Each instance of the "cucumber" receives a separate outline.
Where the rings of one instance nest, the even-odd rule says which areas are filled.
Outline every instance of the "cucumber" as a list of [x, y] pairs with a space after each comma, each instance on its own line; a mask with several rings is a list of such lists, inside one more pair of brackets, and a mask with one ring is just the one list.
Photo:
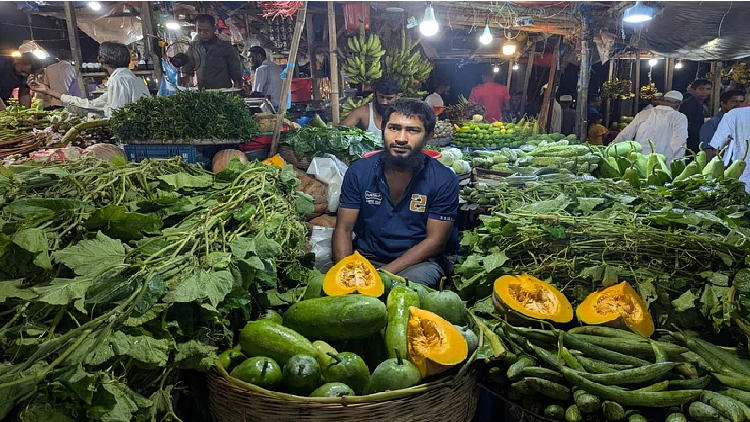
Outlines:
[[574, 398], [575, 403], [578, 407], [579, 410], [583, 413], [593, 413], [599, 411], [602, 405], [600, 398], [593, 394], [587, 392], [581, 394], [577, 394]]
[[595, 359], [589, 358], [585, 356], [576, 356], [576, 358], [579, 362], [584, 368], [587, 372], [603, 374], [604, 373], [609, 373], [616, 372], [620, 370], [629, 369], [633, 368], [633, 365], [626, 365], [612, 364]]
[[652, 349], [656, 364], [657, 363], [662, 363], [670, 361], [667, 355], [663, 346], [659, 344], [659, 342], [650, 339], [650, 345]]
[[555, 368], [559, 366], [557, 356], [548, 350], [534, 345], [531, 342], [527, 341], [527, 346], [545, 363], [550, 366]]
[[703, 389], [710, 383], [711, 379], [711, 375], [707, 375], [699, 378], [690, 379], [674, 380], [669, 380], [669, 389], [679, 390], [680, 389]]
[[675, 365], [672, 361], [663, 363], [652, 364], [611, 373], [599, 374], [593, 374], [585, 373], [581, 376], [591, 381], [602, 384], [607, 385], [634, 384], [646, 382], [665, 375], [671, 371]]
[[542, 395], [552, 398], [553, 400], [564, 401], [569, 401], [571, 398], [571, 392], [569, 388], [563, 385], [537, 377], [525, 377], [521, 382], [531, 386], [533, 390]]
[[342, 340], [361, 339], [369, 337], [385, 327], [387, 322], [387, 315], [386, 306], [378, 298], [356, 294], [341, 296], [332, 296], [307, 300], [295, 303], [285, 312], [283, 319], [283, 325], [296, 331], [311, 340]]
[[602, 399], [616, 401], [625, 406], [660, 407], [678, 406], [694, 400], [698, 398], [703, 390], [688, 390], [657, 392], [642, 392], [628, 391], [592, 382], [582, 376], [587, 374], [564, 367], [561, 368], [562, 373], [570, 383], [579, 388], [601, 397]]
[[292, 329], [285, 327], [270, 320], [258, 320], [249, 322], [240, 332], [240, 338], [239, 342], [246, 355], [250, 357], [257, 356], [265, 356], [270, 358], [277, 362], [280, 366], [285, 366], [288, 360], [294, 355], [303, 354], [316, 356], [317, 352], [310, 341]]
[[738, 403], [734, 399], [712, 391], [704, 391], [701, 397], [702, 401], [707, 404], [718, 410], [720, 414], [728, 419], [732, 422], [744, 422], [745, 418], [744, 412]]
[[684, 414], [678, 412], [676, 413], [672, 413], [666, 417], [665, 421], [663, 422], [688, 422], [688, 420], [684, 415]]
[[689, 407], [689, 411], [690, 417], [694, 419], [699, 422], [715, 422], [719, 420], [720, 416], [719, 411], [711, 406], [706, 404], [699, 401], [693, 401]]
[[613, 401], [605, 400], [602, 404], [602, 410], [605, 417], [608, 421], [615, 421], [613, 422], [621, 421], [625, 419], [625, 411], [623, 407], [618, 403]]
[[508, 379], [514, 381], [522, 378], [521, 371], [526, 367], [534, 366], [535, 364], [534, 359], [528, 356], [521, 356], [514, 364], [510, 365], [506, 373]]
[[573, 369], [580, 371], [585, 371], [585, 369], [566, 347], [559, 345], [559, 355], [563, 360], [566, 365]]
[[566, 409], [565, 414], [565, 420], [568, 422], [581, 422], [583, 421], [583, 417], [580, 411], [577, 406], [578, 405], [573, 404]]
[[524, 377], [536, 377], [548, 380], [557, 383], [565, 383], [565, 378], [558, 371], [536, 366], [527, 366], [522, 369], [520, 375]]
[[692, 364], [688, 362], [678, 362], [675, 368], [680, 374], [689, 378], [698, 378], [698, 371], [696, 367]]
[[396, 358], [395, 350], [397, 349], [405, 356], [407, 352], [407, 326], [409, 318], [409, 306], [420, 308], [420, 301], [417, 292], [404, 285], [397, 285], [391, 289], [387, 299], [387, 312], [388, 322], [385, 331], [385, 343], [389, 358]]
[[565, 418], [565, 409], [561, 406], [557, 404], [551, 404], [545, 408], [543, 413], [545, 417], [553, 420], [560, 421]]

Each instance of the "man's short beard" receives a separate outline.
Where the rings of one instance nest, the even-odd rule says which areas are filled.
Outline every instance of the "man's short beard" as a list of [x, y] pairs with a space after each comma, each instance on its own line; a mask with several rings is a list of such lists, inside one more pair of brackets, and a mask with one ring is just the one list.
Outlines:
[[388, 104], [380, 104], [379, 102], [375, 101], [374, 100], [375, 108], [376, 112], [377, 110], [378, 115], [383, 116], [390, 105]]
[[399, 156], [393, 156], [387, 148], [383, 153], [382, 161], [385, 168], [390, 168], [398, 170], [415, 170], [422, 166], [425, 158], [422, 153], [423, 146], [421, 146], [417, 149], [411, 150], [409, 155], [405, 157]]

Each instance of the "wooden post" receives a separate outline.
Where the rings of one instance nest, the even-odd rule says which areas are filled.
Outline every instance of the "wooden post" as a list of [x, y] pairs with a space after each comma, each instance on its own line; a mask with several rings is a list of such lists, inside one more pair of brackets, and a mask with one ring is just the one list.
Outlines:
[[286, 112], [286, 106], [290, 93], [296, 59], [302, 32], [305, 23], [307, 11], [307, 2], [303, 2], [297, 12], [296, 18], [295, 29], [292, 39], [287, 66], [287, 73], [286, 77], [283, 81], [281, 96], [277, 113], [272, 142], [269, 153], [269, 157], [277, 154], [281, 129], [283, 124], [284, 116]]
[[[604, 122], [605, 126], [609, 128], [611, 116], [611, 99], [608, 97], [605, 102], [605, 108], [606, 112], [605, 113]], [[609, 62], [608, 77], [608, 81], [612, 81], [615, 72], [615, 67], [617, 63], [615, 58], [610, 58]]]
[[672, 90], [673, 81], [674, 73], [675, 60], [673, 59], [667, 59], [667, 76], [665, 82], [664, 93], [668, 92], [668, 91]]
[[339, 85], [339, 75], [337, 51], [336, 19], [335, 10], [335, 6], [333, 1], [328, 1], [328, 22], [327, 22], [329, 37], [329, 53], [330, 77], [331, 92], [330, 93], [332, 112], [332, 122], [334, 126], [340, 124]]
[[149, 1], [141, 1], [141, 21], [145, 53], [151, 60], [153, 64], [153, 77], [157, 80], [161, 79], [162, 73], [161, 59], [155, 48], [154, 50], [156, 32], [151, 11], [151, 6]]
[[641, 62], [641, 53], [639, 48], [636, 52], [635, 72], [635, 76], [633, 86], [635, 96], [634, 101], [632, 108], [633, 117], [637, 114], [640, 97], [640, 84]]
[[576, 107], [576, 130], [578, 139], [583, 140], [587, 138], [588, 121], [587, 104], [591, 67], [590, 63], [591, 51], [589, 40], [591, 36], [589, 28], [589, 18], [584, 9], [581, 18], [581, 35], [580, 39], [581, 47], [581, 63], [577, 87], [578, 91], [578, 95]]
[[547, 90], [545, 92], [539, 120], [540, 126], [544, 129], [545, 133], [549, 133], [551, 124], [553, 107], [554, 107], [554, 97], [556, 77], [559, 59], [559, 52], [562, 42], [562, 36], [559, 35], [553, 54], [547, 86]]
[[535, 61], [536, 54], [533, 50], [529, 52], [529, 56], [525, 72], [523, 84], [523, 91], [521, 109], [524, 114], [526, 109], [529, 85], [533, 69], [534, 59]]
[[712, 81], [712, 88], [710, 106], [711, 104], [710, 115], [713, 116], [716, 114], [718, 110], [720, 105], [721, 86], [721, 79], [722, 61], [712, 63], [712, 67], [711, 71], [713, 76]]
[[511, 94], [512, 95], [511, 85], [512, 81], [513, 67], [515, 64], [515, 59], [511, 59], [508, 63], [508, 68], [506, 80], [506, 86]]
[[315, 34], [313, 26], [313, 15], [311, 14], [307, 19], [306, 24], [306, 28], [308, 52], [310, 60], [310, 74], [312, 81], [312, 94], [314, 100], [321, 100], [320, 83], [320, 75], [316, 67], [315, 40]]
[[86, 86], [81, 72], [82, 58], [75, 11], [73, 2], [63, 2], [71, 53], [72, 60], [74, 60], [76, 65], [76, 78], [78, 82], [81, 95], [82, 98], [87, 98]]

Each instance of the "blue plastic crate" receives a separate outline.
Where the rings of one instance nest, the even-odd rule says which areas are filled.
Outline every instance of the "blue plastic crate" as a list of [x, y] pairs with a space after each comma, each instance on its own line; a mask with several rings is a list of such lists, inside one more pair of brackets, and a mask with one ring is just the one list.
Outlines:
[[[198, 147], [194, 145], [182, 145], [178, 144], [162, 145], [153, 145], [137, 144], [135, 145], [124, 145], [125, 153], [128, 161], [140, 162], [145, 159], [157, 159], [172, 158], [177, 156], [182, 158], [185, 162], [193, 164], [196, 163], [203, 165], [204, 167], [209, 165], [212, 154], [207, 154], [207, 152], [216, 152], [214, 151], [204, 151], [202, 147]], [[212, 150], [216, 148], [209, 148]]]

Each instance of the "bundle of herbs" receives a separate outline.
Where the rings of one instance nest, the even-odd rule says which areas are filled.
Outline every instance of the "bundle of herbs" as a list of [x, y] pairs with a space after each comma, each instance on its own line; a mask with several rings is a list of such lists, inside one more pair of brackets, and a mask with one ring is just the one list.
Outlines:
[[0, 173], [0, 306], [0, 419], [18, 417], [22, 420], [90, 420], [113, 421], [179, 419], [172, 401], [182, 388], [178, 382], [182, 370], [205, 370], [213, 363], [217, 351], [233, 344], [232, 336], [255, 311], [296, 301], [312, 273], [303, 266], [307, 230], [299, 215], [312, 210], [311, 198], [295, 190], [297, 182], [292, 169], [252, 163], [243, 165], [234, 159], [225, 170], [215, 175], [177, 160], [148, 160], [140, 163], [106, 162], [92, 157], [58, 165], [17, 167]]
[[137, 140], [182, 141], [186, 142], [210, 139], [221, 139], [247, 141], [259, 132], [258, 123], [244, 102], [239, 96], [205, 91], [184, 91], [171, 96], [147, 96], [114, 111], [110, 119], [110, 126], [116, 138], [124, 142]]
[[346, 127], [342, 126], [334, 127], [309, 124], [302, 128], [288, 131], [283, 138], [283, 142], [289, 145], [301, 156], [309, 158], [328, 153], [340, 158], [357, 159], [367, 152], [382, 148], [382, 142], [378, 136], [372, 133], [364, 131], [356, 127]]

